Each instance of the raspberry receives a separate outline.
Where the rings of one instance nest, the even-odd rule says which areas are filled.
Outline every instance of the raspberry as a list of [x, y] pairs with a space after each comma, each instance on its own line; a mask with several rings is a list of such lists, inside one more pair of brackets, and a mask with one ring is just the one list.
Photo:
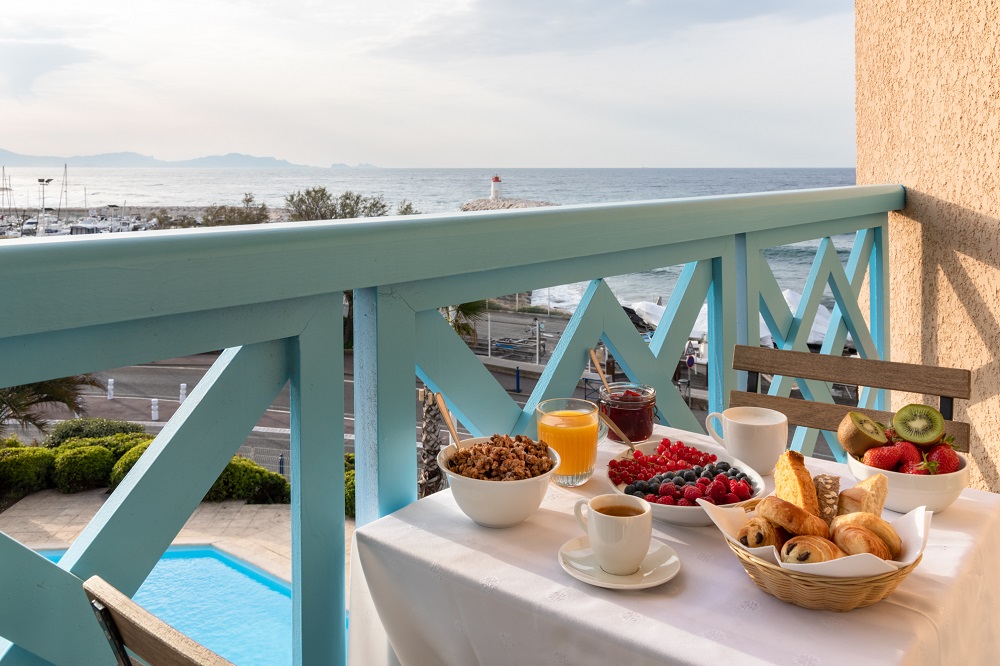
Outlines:
[[710, 503], [714, 505], [718, 503], [713, 497], [709, 496], [704, 496], [706, 497], [700, 498], [704, 501]]
[[715, 481], [719, 481], [723, 483], [726, 487], [728, 492], [730, 486], [729, 485], [729, 477], [723, 473], [718, 473], [714, 478]]
[[676, 505], [679, 506], [695, 506], [695, 505], [692, 501], [685, 498], [678, 499]]
[[677, 491], [676, 485], [672, 482], [661, 483], [659, 490], [659, 494], [661, 497], [668, 496], [672, 497]]
[[684, 499], [686, 499], [692, 502], [697, 499], [704, 496], [702, 489], [702, 487], [696, 484], [696, 485], [687, 486], [684, 488], [683, 495]]
[[665, 505], [676, 505], [676, 500], [671, 496], [661, 496], [657, 501], [658, 504]]
[[657, 496], [653, 494], [645, 494], [644, 499], [648, 502], [656, 502], [657, 500]]
[[699, 477], [696, 481], [696, 485], [701, 485], [708, 486], [712, 481], [705, 477]]
[[716, 502], [720, 501], [724, 498], [728, 491], [724, 483], [720, 481], [714, 481], [707, 487], [707, 495], [713, 499]]
[[749, 499], [752, 495], [752, 490], [749, 484], [745, 481], [741, 480], [732, 484], [732, 491], [741, 501]]
[[731, 493], [727, 493], [721, 502], [718, 503], [722, 504], [732, 504], [740, 502], [740, 498], [736, 495], [730, 492]]

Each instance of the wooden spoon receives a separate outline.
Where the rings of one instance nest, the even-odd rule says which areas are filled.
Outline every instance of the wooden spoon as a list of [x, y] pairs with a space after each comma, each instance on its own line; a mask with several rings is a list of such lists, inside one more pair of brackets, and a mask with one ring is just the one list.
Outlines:
[[592, 363], [608, 394], [610, 395], [611, 391], [608, 382], [599, 362], [594, 349], [590, 349], [589, 351]]
[[636, 449], [634, 445], [614, 421], [602, 411], [598, 410], [598, 416], [621, 440], [624, 443], [629, 447], [631, 453], [634, 454]]
[[443, 419], [450, 433], [456, 444], [456, 448], [461, 448], [461, 440], [444, 398], [442, 394], [437, 391], [434, 395], [436, 403], [441, 413]]

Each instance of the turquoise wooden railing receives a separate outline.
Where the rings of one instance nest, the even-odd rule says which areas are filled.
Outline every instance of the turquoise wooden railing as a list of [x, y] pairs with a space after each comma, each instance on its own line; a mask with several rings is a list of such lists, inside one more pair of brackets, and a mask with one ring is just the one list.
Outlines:
[[[225, 352], [57, 566], [0, 533], [0, 635], [13, 643], [0, 659], [3, 664], [104, 664], [110, 654], [83, 597], [81, 581], [96, 573], [128, 593], [134, 593], [286, 380], [291, 382], [291, 433], [294, 663], [336, 663], [344, 659], [343, 410], [341, 291], [355, 288], [355, 377], [358, 523], [368, 522], [416, 499], [413, 425], [414, 375], [441, 392], [471, 430], [478, 433], [531, 431], [532, 407], [545, 397], [568, 394], [580, 379], [589, 347], [602, 338], [630, 377], [657, 387], [664, 417], [672, 426], [700, 428], [669, 380], [700, 306], [709, 302], [710, 407], [721, 408], [738, 379], [731, 369], [732, 344], [756, 339], [759, 310], [781, 347], [800, 348], [824, 285], [831, 285], [837, 304], [826, 351], [834, 351], [849, 331], [865, 356], [886, 357], [888, 347], [885, 247], [887, 213], [904, 205], [900, 186], [871, 186], [679, 200], [324, 223], [299, 223], [70, 239], [27, 240], [0, 244], [0, 284], [4, 284], [0, 342], [0, 387], [223, 348]], [[436, 312], [438, 307], [496, 295], [678, 264], [685, 266], [651, 345], [643, 344], [604, 282], [593, 281], [525, 408], [515, 405]], [[823, 239], [799, 312], [785, 306], [760, 252], [769, 246], [816, 238]], [[857, 233], [846, 272], [830, 253], [829, 235]], [[868, 328], [859, 303], [865, 271], [869, 269]], [[803, 389], [819, 400], [828, 397], [828, 388], [809, 384]], [[771, 390], [788, 391], [791, 384], [780, 377]]]

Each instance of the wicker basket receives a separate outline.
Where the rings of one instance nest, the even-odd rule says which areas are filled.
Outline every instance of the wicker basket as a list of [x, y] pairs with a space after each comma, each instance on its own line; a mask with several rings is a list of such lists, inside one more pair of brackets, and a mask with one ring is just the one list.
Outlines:
[[920, 563], [920, 556], [911, 564], [896, 571], [875, 576], [852, 578], [834, 578], [801, 573], [784, 569], [754, 556], [727, 540], [727, 544], [739, 559], [747, 573], [760, 589], [783, 601], [809, 609], [847, 611], [871, 605], [888, 596], [905, 577]]

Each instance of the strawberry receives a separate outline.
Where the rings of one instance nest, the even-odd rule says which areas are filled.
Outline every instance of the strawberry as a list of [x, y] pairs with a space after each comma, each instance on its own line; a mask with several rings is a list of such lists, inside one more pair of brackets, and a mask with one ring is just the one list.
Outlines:
[[952, 448], [946, 444], [939, 444], [931, 449], [926, 455], [927, 462], [935, 466], [930, 472], [940, 474], [946, 474], [956, 472], [960, 465], [960, 458]]
[[931, 473], [928, 465], [924, 462], [905, 462], [898, 471], [905, 474], [923, 475], [927, 475]]
[[880, 469], [887, 470], [893, 470], [899, 462], [901, 451], [895, 446], [887, 446], [874, 447], [865, 452], [862, 460], [863, 464]]
[[918, 464], [924, 461], [923, 453], [911, 442], [904, 440], [897, 440], [895, 447], [900, 453], [898, 464], [900, 467], [908, 463]]

